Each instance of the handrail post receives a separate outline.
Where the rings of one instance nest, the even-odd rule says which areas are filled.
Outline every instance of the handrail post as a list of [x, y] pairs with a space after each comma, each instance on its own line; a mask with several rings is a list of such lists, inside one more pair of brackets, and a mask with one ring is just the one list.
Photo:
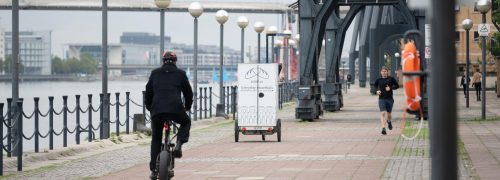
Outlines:
[[[89, 112], [88, 117], [88, 142], [92, 142], [93, 137], [92, 136], [93, 129], [92, 120], [93, 107], [92, 104], [92, 96], [93, 96], [92, 94], [88, 94], [88, 101], [89, 105], [88, 114]], [[101, 116], [102, 118], [102, 113]]]
[[[12, 129], [11, 127], [7, 127], [7, 157], [12, 157], [12, 152], [11, 154], [12, 148]], [[13, 116], [11, 107], [12, 102], [12, 98], [7, 98], [7, 118], [7, 122], [8, 126], [12, 126], [12, 118]]]
[[200, 94], [199, 99], [199, 119], [202, 119], [203, 108], [202, 103], [203, 98], [203, 94], [202, 91], [203, 93], [201, 86], [199, 89]]
[[35, 135], [34, 139], [35, 143], [35, 152], [39, 152], [39, 99], [41, 98], [37, 97], [34, 97], [35, 107]]
[[104, 104], [103, 101], [104, 95], [101, 93], [99, 94], [100, 98], [100, 120], [98, 128], [99, 126], [99, 139], [101, 139], [102, 140], [104, 136], [103, 135], [103, 124], [104, 120], [103, 117], [104, 111], [103, 113], [104, 108]]
[[63, 96], [63, 147], [67, 147], [67, 134], [68, 130], [67, 125], [67, 110], [68, 112], [67, 103], [68, 96]]
[[204, 99], [204, 105], [205, 109], [204, 110], [204, 118], [207, 119], [207, 110], [208, 112], [207, 105], [207, 87], [205, 87], [204, 90], [204, 96], [205, 94]]
[[129, 123], [130, 117], [129, 119], [130, 113], [129, 108], [131, 107], [129, 105], [130, 101], [130, 92], [126, 92], [126, 134], [129, 134]]
[[3, 176], [3, 146], [4, 148], [3, 141], [3, 126], [4, 122], [3, 111], [4, 103], [0, 103], [0, 134], [1, 139], [0, 144], [0, 150], [2, 153], [2, 155], [0, 155], [0, 176]]
[[76, 101], [75, 111], [76, 113], [76, 132], [75, 136], [76, 144], [80, 144], [80, 135], [81, 131], [80, 116], [80, 95], [75, 95]]
[[213, 107], [212, 100], [212, 87], [209, 87], [209, 95], [210, 93], [209, 98], [209, 103], [210, 101], [209, 105], [210, 103], [209, 108], [209, 114], [211, 119], [212, 117], [212, 105]]
[[120, 130], [119, 112], [120, 103], [119, 98], [120, 93], [118, 92], [115, 93], [116, 99], [116, 124], [115, 122], [116, 128], [116, 136], [119, 136]]
[[17, 143], [18, 143], [16, 148], [17, 152], [17, 169], [18, 171], [22, 171], [22, 166], [23, 148], [23, 101], [20, 99], [17, 103], [17, 107], [18, 119], [16, 123], [18, 128], [17, 131]]
[[49, 149], [52, 150], [53, 150], [54, 147], [53, 142], [54, 135], [53, 124], [54, 113], [53, 104], [54, 98], [53, 96], [49, 96]]

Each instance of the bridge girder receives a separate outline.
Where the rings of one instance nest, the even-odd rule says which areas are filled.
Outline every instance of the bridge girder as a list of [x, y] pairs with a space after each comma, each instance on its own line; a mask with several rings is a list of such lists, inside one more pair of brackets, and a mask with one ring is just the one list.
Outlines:
[[[382, 5], [392, 5], [401, 12], [410, 25], [416, 27], [415, 21], [404, 0], [378, 0], [368, 1], [350, 0], [346, 1], [332, 0], [327, 1], [320, 5], [317, 1], [299, 0], [300, 36], [303, 37], [301, 43], [300, 75], [299, 84], [298, 103], [296, 109], [296, 118], [309, 120], [319, 118], [323, 110], [323, 104], [321, 96], [322, 91], [325, 95], [325, 109], [330, 110], [339, 110], [342, 105], [342, 95], [339, 74], [339, 65], [346, 31], [357, 13], [367, 6], [372, 5], [378, 5], [374, 7]], [[318, 81], [317, 66], [322, 43], [322, 39], [326, 36], [326, 48], [325, 52], [326, 62], [326, 81], [322, 88]], [[338, 16], [338, 8], [343, 5], [349, 5], [350, 9], [345, 17], [341, 19]], [[382, 11], [377, 11], [377, 25], [379, 24]], [[369, 22], [366, 18], [361, 29], [366, 29], [365, 25]], [[333, 38], [333, 43], [328, 40]], [[361, 31], [361, 33], [367, 33], [367, 31]], [[386, 10], [385, 13], [390, 12]]]

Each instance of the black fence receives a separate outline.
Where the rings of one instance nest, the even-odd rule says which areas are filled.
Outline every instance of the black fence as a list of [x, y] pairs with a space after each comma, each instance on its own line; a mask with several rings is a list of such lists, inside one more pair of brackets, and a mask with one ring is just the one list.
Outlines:
[[[82, 140], [81, 136], [87, 136], [87, 141], [90, 142], [97, 139], [105, 139], [110, 136], [111, 130], [111, 124], [115, 124], [115, 135], [119, 137], [123, 127], [126, 134], [130, 134], [130, 123], [135, 120], [132, 114], [141, 113], [145, 123], [151, 123], [151, 118], [144, 104], [145, 91], [142, 91], [142, 102], [133, 101], [130, 97], [130, 92], [125, 92], [125, 102], [120, 102], [120, 92], [115, 93], [115, 101], [111, 104], [111, 94], [107, 94], [110, 103], [103, 103], [103, 94], [99, 94], [99, 105], [93, 106], [93, 94], [87, 94], [87, 104], [82, 103], [82, 99], [80, 95], [74, 95], [75, 103], [71, 109], [68, 103], [68, 96], [62, 96], [63, 106], [59, 111], [54, 108], [54, 97], [49, 95], [48, 99], [49, 109], [42, 114], [39, 107], [40, 97], [34, 97], [34, 110], [30, 113], [25, 112], [23, 105], [24, 99], [20, 98], [16, 104], [16, 108], [12, 108], [14, 103], [11, 98], [7, 99], [7, 104], [0, 103], [0, 125], [1, 123], [0, 133], [2, 140], [0, 143], [0, 148], [7, 153], [7, 158], [17, 157], [17, 170], [22, 172], [23, 145], [23, 141], [33, 141], [35, 154], [40, 151], [40, 139], [48, 138], [48, 145], [50, 150], [54, 150], [54, 136], [62, 136], [62, 147], [68, 147], [68, 134], [75, 134], [75, 144], [80, 144]], [[212, 118], [215, 111], [215, 106], [212, 99], [220, 97], [212, 91], [212, 87], [203, 87], [199, 89], [199, 95], [197, 98], [198, 107], [195, 111], [191, 111], [191, 116], [197, 116], [199, 120]], [[238, 86], [224, 86], [226, 114], [232, 114], [234, 119], [236, 119], [237, 107], [237, 98]], [[298, 83], [281, 83], [279, 86], [279, 107], [282, 108], [284, 103], [291, 101], [296, 94]], [[25, 134], [23, 131], [23, 123], [34, 123], [32, 134]], [[103, 120], [103, 104], [106, 104], [110, 120]], [[62, 123], [62, 127], [58, 130], [54, 127], [55, 117], [62, 118], [62, 122], [57, 121], [56, 124]], [[48, 130], [44, 132], [40, 131], [40, 122], [48, 124]], [[4, 156], [0, 156], [0, 175], [3, 175], [3, 168]], [[131, 113], [130, 109], [132, 105], [143, 111]], [[99, 113], [99, 118], [97, 124], [93, 118], [94, 113]], [[111, 110], [115, 111], [115, 117], [111, 118]], [[68, 125], [69, 118], [75, 125], [73, 126]], [[86, 115], [87, 119], [81, 119], [82, 115]], [[107, 131], [103, 131], [104, 126], [108, 128]], [[6, 106], [6, 114], [4, 114], [4, 106]], [[4, 134], [4, 126], [8, 132]], [[124, 116], [120, 116], [121, 112]], [[28, 122], [25, 120], [33, 120]]]

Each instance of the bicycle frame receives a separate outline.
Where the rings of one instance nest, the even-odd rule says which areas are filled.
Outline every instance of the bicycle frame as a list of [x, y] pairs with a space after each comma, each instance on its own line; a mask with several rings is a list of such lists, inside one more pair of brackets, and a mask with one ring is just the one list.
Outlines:
[[[175, 144], [171, 142], [177, 137], [177, 132], [176, 132], [178, 128], [172, 120], [169, 120], [164, 123], [165, 136], [164, 143], [163, 145], [162, 143], [162, 151], [168, 151], [169, 153], [172, 152], [172, 148], [176, 145]], [[170, 129], [173, 129], [175, 134], [170, 138]], [[167, 145], [166, 147], [164, 146]]]

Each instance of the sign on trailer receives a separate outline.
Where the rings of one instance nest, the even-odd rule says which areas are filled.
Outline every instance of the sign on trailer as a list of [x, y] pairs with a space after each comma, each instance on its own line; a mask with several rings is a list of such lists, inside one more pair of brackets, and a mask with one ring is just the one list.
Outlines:
[[278, 64], [239, 64], [238, 67], [238, 122], [238, 126], [243, 127], [247, 126], [250, 127], [271, 127], [276, 126], [277, 121], [278, 99]]

